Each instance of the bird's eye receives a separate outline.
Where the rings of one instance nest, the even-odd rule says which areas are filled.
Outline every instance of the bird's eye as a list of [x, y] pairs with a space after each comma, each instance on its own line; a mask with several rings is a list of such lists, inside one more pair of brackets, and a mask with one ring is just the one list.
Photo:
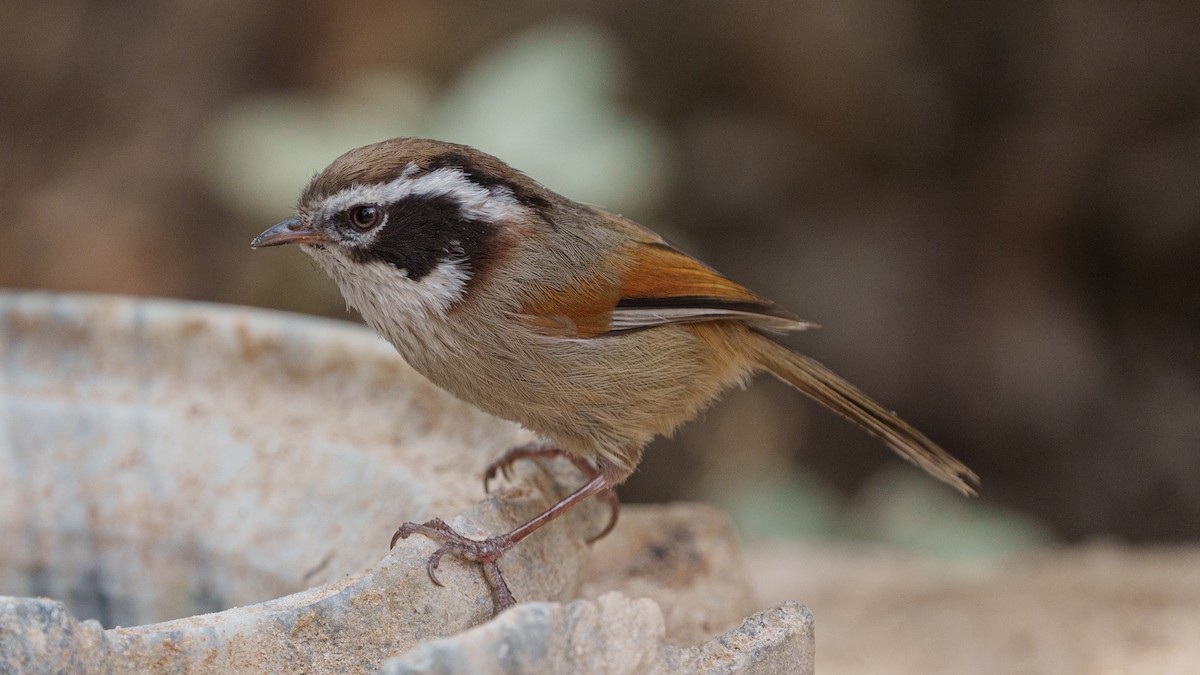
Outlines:
[[373, 205], [362, 205], [354, 208], [350, 211], [350, 221], [356, 228], [362, 231], [366, 231], [378, 225], [382, 217], [381, 209], [377, 206]]

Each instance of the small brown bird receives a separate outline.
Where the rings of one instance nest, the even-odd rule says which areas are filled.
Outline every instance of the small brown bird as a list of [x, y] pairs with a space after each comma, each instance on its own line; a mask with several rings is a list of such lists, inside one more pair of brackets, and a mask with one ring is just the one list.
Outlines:
[[817, 362], [781, 346], [768, 335], [804, 329], [812, 325], [732, 281], [630, 220], [560, 196], [494, 157], [463, 145], [413, 138], [399, 138], [352, 150], [338, 158], [306, 186], [296, 216], [268, 229], [251, 242], [253, 248], [297, 242], [335, 281], [347, 302], [418, 371], [442, 388], [496, 416], [520, 423], [546, 440], [549, 445], [518, 447], [488, 468], [484, 482], [518, 458], [564, 454], [592, 477], [582, 487], [523, 526], [483, 541], [465, 538], [440, 520], [401, 525], [392, 541], [419, 532], [443, 543], [428, 562], [431, 579], [442, 555], [451, 552], [482, 564], [500, 610], [516, 603], [495, 562], [516, 543], [593, 494], [610, 498], [616, 517], [614, 489], [633, 472], [647, 443], [697, 415], [725, 390], [765, 370], [880, 438], [891, 450], [968, 495], [977, 475], [912, 427]]

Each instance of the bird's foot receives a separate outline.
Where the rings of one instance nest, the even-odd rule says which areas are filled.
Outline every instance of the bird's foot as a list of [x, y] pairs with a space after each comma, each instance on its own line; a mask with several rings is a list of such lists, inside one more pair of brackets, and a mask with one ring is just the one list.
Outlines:
[[441, 558], [448, 553], [454, 553], [468, 560], [479, 562], [495, 596], [497, 613], [514, 605], [516, 601], [504, 580], [496, 563], [498, 559], [519, 542], [564, 514], [574, 506], [592, 496], [612, 491], [605, 476], [598, 474], [569, 495], [518, 527], [505, 534], [481, 540], [468, 539], [439, 519], [435, 519], [423, 524], [407, 523], [398, 528], [391, 541], [392, 548], [397, 540], [419, 533], [435, 540], [442, 544], [430, 557], [427, 563], [428, 574], [435, 584], [442, 585], [436, 574]]
[[423, 524], [407, 523], [400, 526], [392, 538], [390, 547], [394, 547], [397, 541], [416, 533], [420, 533], [442, 544], [430, 557], [427, 563], [427, 571], [431, 580], [439, 586], [443, 586], [436, 573], [441, 558], [448, 553], [453, 553], [468, 560], [480, 563], [486, 578], [493, 591], [497, 614], [515, 605], [516, 601], [501, 574], [496, 561], [516, 544], [508, 534], [481, 540], [471, 539], [463, 536], [443, 521], [435, 518]]
[[[596, 467], [583, 458], [556, 447], [532, 443], [510, 449], [499, 459], [489, 464], [484, 473], [484, 492], [490, 492], [489, 482], [501, 473], [506, 480], [511, 480], [511, 467], [518, 459], [563, 457], [570, 461], [589, 481], [600, 475]], [[608, 489], [597, 496], [610, 504], [610, 519], [602, 531], [586, 542], [591, 544], [609, 534], [617, 524], [620, 508], [619, 500], [614, 490]]]

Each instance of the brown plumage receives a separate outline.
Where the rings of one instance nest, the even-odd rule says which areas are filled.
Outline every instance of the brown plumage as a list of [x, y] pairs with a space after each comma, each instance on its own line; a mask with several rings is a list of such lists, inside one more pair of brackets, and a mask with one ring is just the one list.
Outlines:
[[[431, 576], [442, 553], [452, 552], [482, 563], [502, 609], [513, 602], [495, 561], [513, 545], [579, 501], [597, 494], [608, 494], [634, 470], [647, 443], [695, 416], [730, 386], [740, 385], [757, 372], [767, 371], [880, 438], [898, 454], [963, 492], [971, 495], [975, 474], [923, 435], [823, 366], [776, 343], [765, 333], [803, 330], [807, 323], [663, 241], [658, 235], [632, 221], [565, 199], [489, 155], [464, 146], [419, 139], [395, 139], [345, 153], [314, 179], [304, 192], [297, 216], [261, 234], [255, 246], [297, 242], [332, 276], [348, 302], [421, 373], [456, 396], [537, 432], [559, 451], [594, 463], [596, 475], [567, 499], [518, 529], [480, 542], [464, 538], [438, 522], [402, 525], [396, 536], [421, 532], [445, 544], [431, 561]], [[508, 458], [545, 454], [547, 450], [522, 448]]]

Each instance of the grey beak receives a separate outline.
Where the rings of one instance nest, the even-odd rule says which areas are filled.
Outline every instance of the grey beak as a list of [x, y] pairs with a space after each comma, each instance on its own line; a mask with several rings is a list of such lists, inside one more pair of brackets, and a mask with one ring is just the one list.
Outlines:
[[294, 243], [318, 243], [325, 240], [319, 233], [305, 228], [298, 218], [293, 217], [275, 225], [258, 235], [251, 243], [251, 249]]

